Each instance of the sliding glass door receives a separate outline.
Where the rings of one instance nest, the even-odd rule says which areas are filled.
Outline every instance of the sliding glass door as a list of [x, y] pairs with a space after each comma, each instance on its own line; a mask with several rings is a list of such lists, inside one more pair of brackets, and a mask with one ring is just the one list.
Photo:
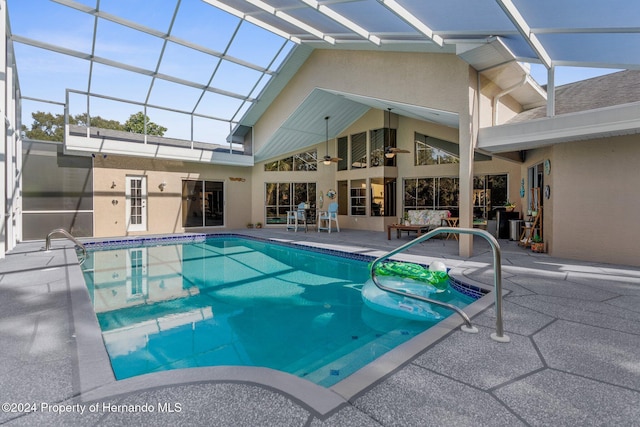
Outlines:
[[220, 226], [224, 226], [224, 183], [217, 181], [184, 180], [182, 191], [182, 213], [183, 227], [199, 227]]

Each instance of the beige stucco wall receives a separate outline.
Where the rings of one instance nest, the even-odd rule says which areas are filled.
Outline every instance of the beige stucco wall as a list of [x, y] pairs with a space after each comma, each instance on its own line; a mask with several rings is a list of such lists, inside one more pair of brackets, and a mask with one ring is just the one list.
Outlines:
[[315, 88], [322, 88], [434, 108], [468, 115], [468, 92], [469, 66], [455, 55], [448, 54], [332, 50], [319, 50], [314, 51], [256, 124], [254, 130], [254, 142], [256, 152]]
[[637, 213], [640, 209], [640, 137], [636, 135], [562, 144], [554, 147], [551, 162], [551, 199], [553, 206], [553, 243], [552, 252], [555, 256], [639, 266], [640, 262], [639, 252], [640, 226]]
[[[195, 163], [114, 156], [110, 155], [105, 159], [96, 157], [94, 165], [94, 235], [98, 237], [171, 233], [201, 230], [193, 228], [183, 229], [182, 224], [182, 179], [200, 179], [224, 182], [226, 204], [225, 209], [225, 223], [227, 228], [241, 228], [251, 221], [251, 168], [213, 165]], [[147, 231], [128, 232], [126, 225], [125, 181], [127, 175], [146, 176], [148, 196], [147, 203]], [[163, 181], [167, 184], [164, 191], [160, 191], [159, 186]], [[229, 178], [241, 178], [246, 181], [234, 181]]]
[[[479, 104], [480, 116], [480, 120], [479, 124], [481, 128], [493, 126], [494, 114], [493, 107], [494, 101], [496, 96], [503, 92], [505, 88], [500, 87], [490, 80], [483, 76], [479, 76], [480, 91]], [[520, 112], [522, 111], [522, 106], [509, 95], [507, 94], [498, 99], [495, 115], [496, 125], [504, 124]]]

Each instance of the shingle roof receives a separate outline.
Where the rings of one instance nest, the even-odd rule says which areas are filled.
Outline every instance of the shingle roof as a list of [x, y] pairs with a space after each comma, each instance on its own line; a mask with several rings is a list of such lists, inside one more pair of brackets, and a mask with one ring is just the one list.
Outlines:
[[[595, 109], [640, 101], [640, 70], [626, 70], [556, 87], [555, 115], [559, 115]], [[523, 112], [511, 119], [508, 123], [516, 123], [546, 117], [546, 106], [541, 106]]]

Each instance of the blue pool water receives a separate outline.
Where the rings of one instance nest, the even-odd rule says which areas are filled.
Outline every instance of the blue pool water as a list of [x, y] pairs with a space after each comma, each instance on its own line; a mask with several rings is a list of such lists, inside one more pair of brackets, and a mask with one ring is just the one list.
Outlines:
[[[261, 241], [231, 237], [217, 237], [198, 242], [116, 249], [92, 250], [82, 268], [116, 378], [121, 379], [152, 372], [191, 367], [233, 365], [268, 367], [300, 376], [323, 386], [331, 386], [393, 348], [419, 334], [435, 323], [415, 322], [378, 313], [363, 305], [360, 290], [369, 277], [367, 262]], [[462, 308], [475, 299], [451, 289], [446, 301]]]

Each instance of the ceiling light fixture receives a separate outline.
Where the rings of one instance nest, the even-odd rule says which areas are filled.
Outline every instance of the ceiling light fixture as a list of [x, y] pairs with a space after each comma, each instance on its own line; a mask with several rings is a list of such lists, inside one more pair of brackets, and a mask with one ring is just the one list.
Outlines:
[[400, 149], [395, 147], [392, 147], [391, 142], [391, 112], [392, 108], [387, 108], [387, 114], [388, 114], [385, 133], [386, 133], [386, 142], [384, 152], [386, 153], [384, 154], [386, 158], [390, 159], [394, 158], [397, 153], [409, 153], [410, 151], [404, 149]]
[[339, 158], [333, 158], [328, 154], [329, 149], [328, 138], [329, 140], [328, 124], [330, 116], [327, 116], [323, 119], [325, 119], [325, 133], [326, 153], [323, 159], [324, 166], [325, 165], [329, 165], [333, 162], [337, 162], [343, 159]]

